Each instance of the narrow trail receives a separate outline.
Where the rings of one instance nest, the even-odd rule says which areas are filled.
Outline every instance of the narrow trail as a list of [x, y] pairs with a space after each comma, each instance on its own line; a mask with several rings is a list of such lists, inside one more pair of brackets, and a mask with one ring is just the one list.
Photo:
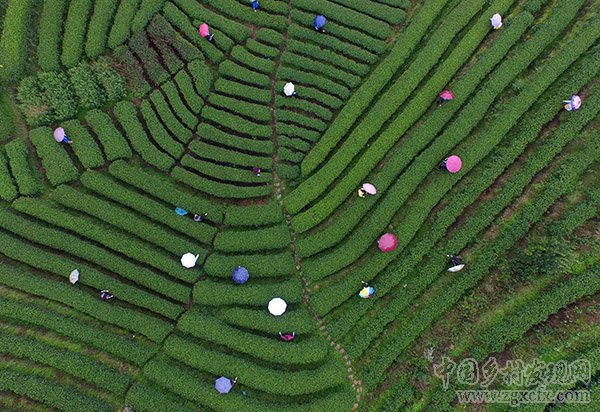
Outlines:
[[353, 406], [352, 411], [359, 409], [363, 394], [363, 389], [362, 382], [357, 378], [349, 356], [341, 345], [335, 342], [326, 327], [323, 321], [312, 307], [310, 300], [310, 281], [307, 279], [302, 271], [302, 265], [301, 258], [297, 250], [296, 241], [297, 235], [291, 224], [291, 215], [287, 213], [283, 200], [282, 189], [283, 183], [278, 174], [279, 154], [279, 140], [277, 118], [276, 97], [277, 91], [276, 87], [281, 63], [281, 58], [288, 48], [289, 28], [292, 22], [291, 16], [292, 8], [292, 0], [288, 0], [288, 6], [287, 29], [284, 34], [284, 43], [280, 50], [279, 55], [275, 63], [275, 70], [271, 82], [271, 87], [272, 99], [270, 107], [272, 114], [271, 124], [273, 128], [274, 156], [273, 157], [273, 174], [275, 195], [282, 208], [287, 226], [291, 236], [291, 241], [290, 245], [294, 256], [295, 266], [296, 270], [302, 281], [303, 285], [304, 301], [309, 311], [318, 325], [320, 331], [333, 348], [342, 356], [348, 373], [348, 379], [352, 382], [352, 386], [356, 394], [356, 402]]

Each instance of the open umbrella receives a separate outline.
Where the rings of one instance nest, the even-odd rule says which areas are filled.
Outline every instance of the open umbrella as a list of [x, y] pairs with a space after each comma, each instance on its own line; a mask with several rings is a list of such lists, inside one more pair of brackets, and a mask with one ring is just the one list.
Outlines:
[[451, 173], [456, 173], [461, 170], [462, 165], [462, 161], [460, 157], [456, 155], [453, 155], [446, 159], [446, 169]]
[[79, 272], [77, 268], [70, 273], [69, 280], [71, 284], [75, 284], [79, 279]]
[[295, 91], [295, 87], [293, 83], [289, 82], [285, 84], [284, 89], [284, 94], [287, 96], [291, 96], [293, 95]]
[[192, 255], [194, 254], [188, 252], [184, 254], [181, 258], [181, 263], [184, 267], [189, 268], [193, 268], [196, 264], [197, 261], [199, 257], [199, 255]]
[[362, 186], [362, 190], [364, 190], [367, 194], [371, 195], [375, 195], [377, 192], [376, 188], [373, 184], [369, 183], [364, 183]]
[[321, 30], [324, 26], [326, 23], [326, 18], [322, 15], [317, 15], [314, 20], [314, 26], [316, 30]]
[[184, 216], [188, 214], [189, 212], [186, 210], [180, 207], [176, 207], [174, 212], [180, 216]]
[[578, 110], [581, 106], [582, 102], [580, 97], [577, 95], [573, 95], [570, 101], [571, 106], [573, 110]]
[[499, 29], [502, 25], [502, 17], [500, 14], [496, 13], [497, 14], [494, 14], [490, 20], [492, 25], [494, 29]]
[[448, 271], [451, 272], [457, 272], [463, 269], [465, 265], [464, 264], [460, 264], [449, 268]]
[[454, 98], [454, 93], [449, 90], [444, 90], [437, 95], [444, 100], [453, 100]]
[[233, 270], [232, 274], [232, 278], [235, 283], [238, 284], [242, 284], [246, 283], [250, 276], [248, 271], [245, 267], [239, 266], [237, 268]]
[[230, 392], [233, 386], [230, 379], [222, 376], [215, 380], [215, 389], [221, 394], [225, 394]]
[[285, 311], [287, 307], [287, 303], [282, 299], [277, 297], [278, 298], [274, 298], [269, 302], [268, 307], [268, 309], [271, 314], [275, 316], [279, 316], [283, 314]]
[[200, 36], [204, 38], [208, 36], [209, 34], [209, 27], [206, 23], [202, 23], [199, 28], [199, 32]]
[[374, 288], [370, 286], [365, 286], [359, 293], [359, 297], [364, 299], [369, 298], [374, 294]]
[[54, 139], [58, 142], [62, 142], [64, 139], [66, 135], [65, 130], [61, 127], [59, 127], [55, 129], [53, 133]]
[[379, 238], [378, 242], [378, 246], [381, 251], [385, 252], [389, 252], [393, 251], [397, 247], [398, 241], [396, 236], [390, 233], [386, 233]]

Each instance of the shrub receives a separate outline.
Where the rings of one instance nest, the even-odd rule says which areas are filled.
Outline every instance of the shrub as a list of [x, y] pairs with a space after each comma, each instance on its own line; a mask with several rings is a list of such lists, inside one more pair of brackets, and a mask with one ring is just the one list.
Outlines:
[[79, 177], [79, 173], [73, 162], [64, 148], [53, 139], [53, 131], [49, 128], [44, 127], [30, 131], [29, 135], [32, 143], [35, 147], [37, 153], [40, 158], [45, 171], [46, 176], [51, 185], [55, 186], [75, 180]]
[[241, 288], [233, 285], [231, 279], [227, 281], [217, 281], [205, 280], [194, 285], [194, 301], [203, 306], [212, 306], [216, 307], [230, 305], [238, 305], [251, 306], [263, 308], [266, 302], [273, 298], [273, 296], [278, 296], [285, 300], [288, 304], [300, 304], [302, 300], [302, 287], [299, 278], [293, 278], [288, 280], [279, 282], [259, 283], [255, 283], [251, 280]]
[[218, 146], [214, 146], [208, 143], [195, 140], [190, 143], [188, 147], [190, 152], [205, 159], [213, 160], [219, 163], [223, 163], [242, 166], [246, 168], [246, 172], [250, 173], [252, 167], [257, 166], [265, 170], [272, 169], [273, 163], [272, 158], [255, 156], [239, 152]]
[[70, 386], [63, 386], [44, 378], [4, 369], [0, 371], [0, 390], [5, 391], [14, 392], [15, 394], [29, 398], [59, 410], [77, 410], [83, 412], [110, 412], [114, 410], [113, 406], [98, 399], [84, 394]]
[[198, 94], [202, 97], [207, 97], [209, 92], [212, 81], [212, 74], [210, 70], [202, 60], [193, 60], [187, 67], [191, 74], [193, 79], [195, 88]]
[[148, 131], [152, 139], [158, 146], [172, 157], [177, 158], [181, 157], [184, 153], [184, 149], [183, 145], [173, 139], [162, 125], [153, 109], [148, 102], [149, 101], [143, 100], [140, 106], [140, 111], [145, 123], [145, 127]]
[[121, 0], [118, 6], [108, 39], [108, 46], [112, 49], [125, 43], [131, 34], [131, 25], [141, 0]]
[[[125, 187], [101, 172], [89, 171], [82, 175], [80, 181], [86, 188], [106, 198], [117, 202], [141, 215], [145, 216], [150, 219], [168, 226], [179, 233], [183, 233], [201, 243], [205, 244], [207, 249], [211, 243], [217, 231], [215, 228], [205, 223], [196, 223], [186, 219], [182, 219], [177, 215], [173, 213], [173, 208], [153, 199], [147, 195], [140, 193], [136, 190]], [[216, 216], [209, 215], [206, 219], [206, 222], [212, 221]], [[191, 210], [191, 212], [201, 213], [203, 209]]]
[[240, 147], [244, 147], [246, 152], [253, 152], [257, 154], [272, 154], [274, 150], [273, 142], [268, 140], [253, 140], [229, 134], [203, 121], [198, 127], [197, 134], [204, 139], [235, 149]]
[[133, 103], [127, 102], [119, 102], [114, 109], [114, 113], [125, 132], [128, 139], [132, 147], [145, 161], [163, 171], [169, 171], [176, 161], [168, 155], [157, 148], [149, 141], [146, 133], [137, 116], [137, 111]]
[[[169, 22], [163, 16], [159, 14], [152, 21], [148, 27], [148, 32], [153, 40], [153, 44], [162, 50], [166, 51], [172, 48], [172, 52], [177, 61], [188, 63], [194, 60], [203, 58], [202, 54], [197, 47], [184, 38], [181, 34], [174, 29]], [[167, 55], [163, 53], [163, 61], [167, 60]]]
[[[219, 78], [215, 83], [215, 90], [220, 93], [232, 96], [241, 97], [245, 100], [250, 100], [259, 103], [259, 106], [263, 107], [271, 103], [272, 95], [270, 91], [263, 88], [258, 88], [222, 78]], [[217, 94], [215, 94], [210, 97], [219, 99]]]
[[87, 129], [80, 124], [79, 120], [73, 120], [64, 123], [63, 125], [67, 134], [71, 138], [73, 142], [71, 146], [75, 154], [85, 168], [93, 168], [103, 166], [105, 162], [100, 149], [97, 143], [87, 130]]
[[[163, 95], [160, 91], [155, 91], [151, 94], [150, 98], [158, 114], [167, 128], [171, 131], [174, 137], [182, 143], [188, 143], [192, 138], [192, 132], [181, 123], [169, 106]], [[193, 114], [188, 115], [188, 121], [192, 120], [189, 118], [194, 118]], [[181, 103], [182, 107], [183, 103]]]
[[139, 59], [145, 71], [151, 82], [155, 85], [159, 85], [168, 80], [170, 76], [161, 63], [159, 57], [156, 52], [151, 46], [146, 32], [141, 32], [132, 36], [129, 42], [129, 46]]
[[[42, 277], [34, 277], [14, 267], [2, 264], [0, 278], [4, 284], [37, 296], [42, 296], [47, 299], [56, 301], [106, 323], [116, 325], [125, 329], [140, 333], [155, 342], [161, 342], [172, 329], [170, 324], [155, 317], [115, 305], [107, 305], [94, 294], [89, 294], [79, 289], [74, 288], [66, 282], [59, 282]], [[2, 252], [16, 260], [24, 262], [35, 268], [53, 272], [58, 275], [67, 277], [75, 263], [65, 260], [64, 256], [54, 255], [40, 249], [34, 248], [0, 232], [3, 242], [7, 240], [11, 243], [3, 243]], [[86, 268], [89, 272], [93, 272], [93, 268]]]
[[208, 102], [212, 105], [245, 117], [251, 118], [256, 121], [263, 122], [270, 122], [272, 119], [272, 113], [269, 107], [265, 107], [264, 105], [251, 103], [238, 99], [225, 96], [214, 93], [209, 96]]
[[63, 26], [67, 1], [65, 0], [45, 0], [39, 24], [39, 31], [44, 34], [39, 36], [39, 41], [37, 51], [37, 58], [38, 64], [43, 71], [56, 71], [60, 69], [60, 61], [61, 37], [63, 30]]
[[225, 221], [225, 225], [238, 226], [252, 226], [257, 227], [269, 225], [283, 221], [283, 214], [280, 206], [277, 201], [273, 199], [264, 204], [260, 205], [245, 206], [229, 205], [226, 210]]
[[[246, 41], [245, 47], [250, 51], [256, 55], [269, 59], [273, 59], [280, 54], [280, 50], [275, 47], [266, 45], [251, 38]], [[260, 31], [256, 33], [258, 34], [262, 30], [258, 30]]]
[[42, 308], [21, 302], [17, 302], [4, 298], [0, 303], [0, 314], [5, 319], [11, 319], [48, 330], [86, 344], [139, 366], [146, 362], [153, 355], [150, 348], [93, 324], [83, 322], [65, 314], [58, 313], [47, 307]]
[[8, 4], [3, 20], [2, 31], [0, 39], [0, 61], [3, 66], [1, 75], [4, 80], [16, 80], [23, 76], [25, 68], [27, 54], [28, 26], [35, 3], [33, 0], [10, 0]]
[[289, 231], [287, 225], [282, 223], [280, 225], [252, 230], [222, 230], [215, 239], [214, 246], [216, 250], [227, 252], [248, 252], [273, 249], [280, 249], [289, 246], [291, 240]]
[[66, 75], [64, 73], [50, 72], [42, 72], [38, 74], [39, 80], [44, 97], [52, 109], [52, 116], [54, 121], [60, 121], [75, 117], [78, 111], [78, 106], [73, 87]]
[[131, 150], [124, 137], [115, 126], [111, 118], [105, 113], [99, 110], [92, 110], [87, 113], [85, 119], [93, 131], [96, 135], [102, 146], [107, 159], [107, 160], [112, 161], [117, 159], [130, 158], [132, 154]]
[[199, 114], [204, 104], [202, 97], [197, 93], [192, 82], [192, 80], [185, 70], [181, 70], [174, 78], [177, 85], [178, 90], [183, 94], [183, 98], [194, 114]]
[[94, 59], [100, 56], [105, 51], [107, 44], [107, 39], [113, 16], [118, 6], [119, 2], [118, 0], [102, 0], [95, 2], [93, 13], [90, 21], [85, 50], [87, 55], [90, 59]]
[[170, 106], [173, 110], [174, 114], [179, 118], [188, 129], [193, 130], [195, 129], [198, 123], [197, 115], [192, 112], [186, 105], [181, 98], [178, 90], [174, 83], [171, 81], [162, 85], [162, 89], [165, 94]]
[[96, 76], [89, 64], [83, 62], [68, 70], [71, 83], [78, 98], [80, 108], [86, 110], [98, 108], [102, 107], [105, 103], [106, 97], [103, 92]]
[[131, 25], [131, 29], [133, 33], [138, 33], [145, 29], [147, 25], [154, 16], [159, 13], [166, 1], [167, 0], [141, 0], [141, 3], [132, 21]]
[[88, 16], [91, 12], [92, 4], [92, 0], [71, 0], [66, 20], [64, 25], [65, 31], [63, 38], [62, 51], [61, 59], [63, 64], [69, 68], [75, 66], [81, 59], [83, 54], [84, 40], [87, 28], [88, 20]]
[[350, 71], [352, 73], [358, 76], [364, 76], [369, 70], [369, 65], [357, 62], [353, 60], [328, 49], [324, 49], [313, 44], [303, 42], [293, 39], [288, 39], [288, 50], [297, 54], [309, 57], [315, 60], [324, 61], [341, 69]]
[[8, 161], [4, 153], [0, 151], [0, 199], [9, 202], [13, 201], [17, 195], [17, 189], [14, 182], [9, 170], [9, 166]]
[[205, 106], [202, 112], [202, 118], [224, 126], [238, 134], [245, 136], [251, 139], [261, 138], [268, 139], [272, 137], [273, 132], [270, 125], [258, 124], [241, 117], [222, 110], [217, 109], [211, 106]]
[[19, 194], [23, 196], [29, 196], [39, 194], [43, 189], [36, 177], [29, 162], [29, 154], [25, 143], [22, 139], [17, 139], [12, 141], [4, 146], [8, 159], [10, 168], [13, 176], [18, 187]]
[[113, 68], [107, 58], [101, 58], [92, 63], [92, 67], [98, 80], [102, 86], [106, 95], [107, 102], [114, 103], [123, 99], [126, 95], [126, 90], [125, 81]]
[[[131, 91], [134, 96], [141, 97], [150, 91], [152, 87], [146, 80], [144, 73], [144, 69], [127, 46], [123, 45], [116, 48], [113, 53], [114, 63], [115, 67], [118, 68], [120, 74], [122, 74], [126, 80], [128, 89]], [[110, 65], [105, 63], [103, 66], [109, 69]], [[125, 89], [123, 91], [123, 97], [126, 93]], [[108, 88], [108, 83], [103, 86]], [[106, 95], [109, 95], [108, 90]]]
[[233, 58], [247, 67], [251, 67], [252, 69], [265, 74], [269, 76], [275, 73], [275, 63], [267, 59], [262, 58], [256, 56], [251, 53], [244, 47], [237, 46], [232, 49], [231, 55]]
[[245, 266], [254, 277], [268, 278], [288, 276], [294, 271], [294, 262], [293, 257], [290, 251], [282, 251], [266, 254], [244, 255], [229, 255], [219, 252], [215, 252], [209, 256], [205, 264], [205, 271], [208, 276], [212, 276], [220, 278], [230, 278], [232, 269], [238, 266]]
[[17, 94], [18, 106], [25, 119], [26, 123], [31, 126], [35, 126], [39, 125], [48, 124], [53, 121], [52, 109], [42, 91], [42, 88], [38, 78], [35, 76], [31, 76], [23, 79], [19, 85]]

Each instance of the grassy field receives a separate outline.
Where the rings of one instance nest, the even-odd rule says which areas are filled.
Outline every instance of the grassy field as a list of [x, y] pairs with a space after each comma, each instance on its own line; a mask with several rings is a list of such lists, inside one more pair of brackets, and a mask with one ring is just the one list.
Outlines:
[[[0, 405], [2, 411], [188, 411], [314, 412], [379, 411], [600, 411], [600, 0], [262, 0], [256, 13], [247, 0], [6, 0], [0, 3]], [[589, 390], [591, 404], [560, 404], [555, 398], [514, 408], [504, 402], [460, 403], [458, 391], [480, 388], [453, 378], [444, 383], [437, 372], [440, 363], [470, 358], [482, 364], [492, 356], [502, 365], [515, 360], [551, 362], [589, 360], [589, 380], [551, 386], [552, 391]], [[452, 175], [438, 165], [452, 154], [462, 157], [462, 170]], [[398, 237], [395, 251], [381, 253], [377, 239], [386, 232]], [[277, 296], [289, 305], [283, 316], [271, 316], [266, 305]], [[215, 379], [222, 376], [238, 381], [227, 395], [215, 391]], [[251, 277], [243, 286], [233, 283], [232, 270], [245, 266]], [[461, 255], [466, 268], [452, 274], [447, 254]], [[358, 197], [357, 191], [365, 181], [377, 186], [375, 196]], [[582, 108], [567, 112], [563, 106], [574, 94], [582, 97]], [[184, 268], [179, 259], [187, 252], [199, 256], [195, 268]], [[362, 280], [376, 289], [371, 299], [358, 298]], [[63, 127], [72, 144], [56, 143], [52, 130]], [[438, 92], [451, 89], [455, 99], [437, 105]], [[324, 33], [312, 26], [316, 14], [327, 16]], [[515, 389], [515, 385], [496, 379], [487, 389]], [[199, 36], [200, 24], [207, 23], [214, 41]], [[489, 19], [500, 12], [503, 26], [493, 31]], [[284, 96], [285, 83], [294, 82], [296, 97]], [[106, 288], [115, 296], [106, 303], [98, 295]], [[279, 332], [296, 334], [290, 343], [279, 338]], [[77, 284], [68, 283], [74, 269], [81, 273]]]

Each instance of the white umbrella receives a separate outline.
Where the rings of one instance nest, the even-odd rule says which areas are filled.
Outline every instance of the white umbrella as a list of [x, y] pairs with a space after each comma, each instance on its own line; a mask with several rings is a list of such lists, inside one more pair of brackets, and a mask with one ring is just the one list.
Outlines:
[[285, 311], [287, 307], [287, 303], [282, 299], [277, 297], [278, 298], [274, 298], [269, 302], [268, 307], [268, 309], [271, 314], [275, 316], [279, 316], [283, 314]]
[[70, 273], [69, 280], [71, 284], [75, 284], [79, 279], [79, 272], [77, 268]]
[[463, 269], [465, 265], [464, 264], [460, 264], [449, 268], [448, 271], [451, 272], [457, 272]]
[[500, 14], [496, 13], [497, 14], [494, 14], [490, 20], [492, 25], [494, 29], [499, 29], [502, 25], [502, 17]]
[[188, 252], [184, 254], [181, 258], [181, 262], [184, 267], [189, 268], [193, 268], [195, 265], [199, 257], [199, 255], [192, 255], [194, 254]]
[[285, 84], [284, 89], [284, 94], [287, 96], [291, 96], [294, 94], [295, 88], [294, 84], [290, 82], [289, 82]]

